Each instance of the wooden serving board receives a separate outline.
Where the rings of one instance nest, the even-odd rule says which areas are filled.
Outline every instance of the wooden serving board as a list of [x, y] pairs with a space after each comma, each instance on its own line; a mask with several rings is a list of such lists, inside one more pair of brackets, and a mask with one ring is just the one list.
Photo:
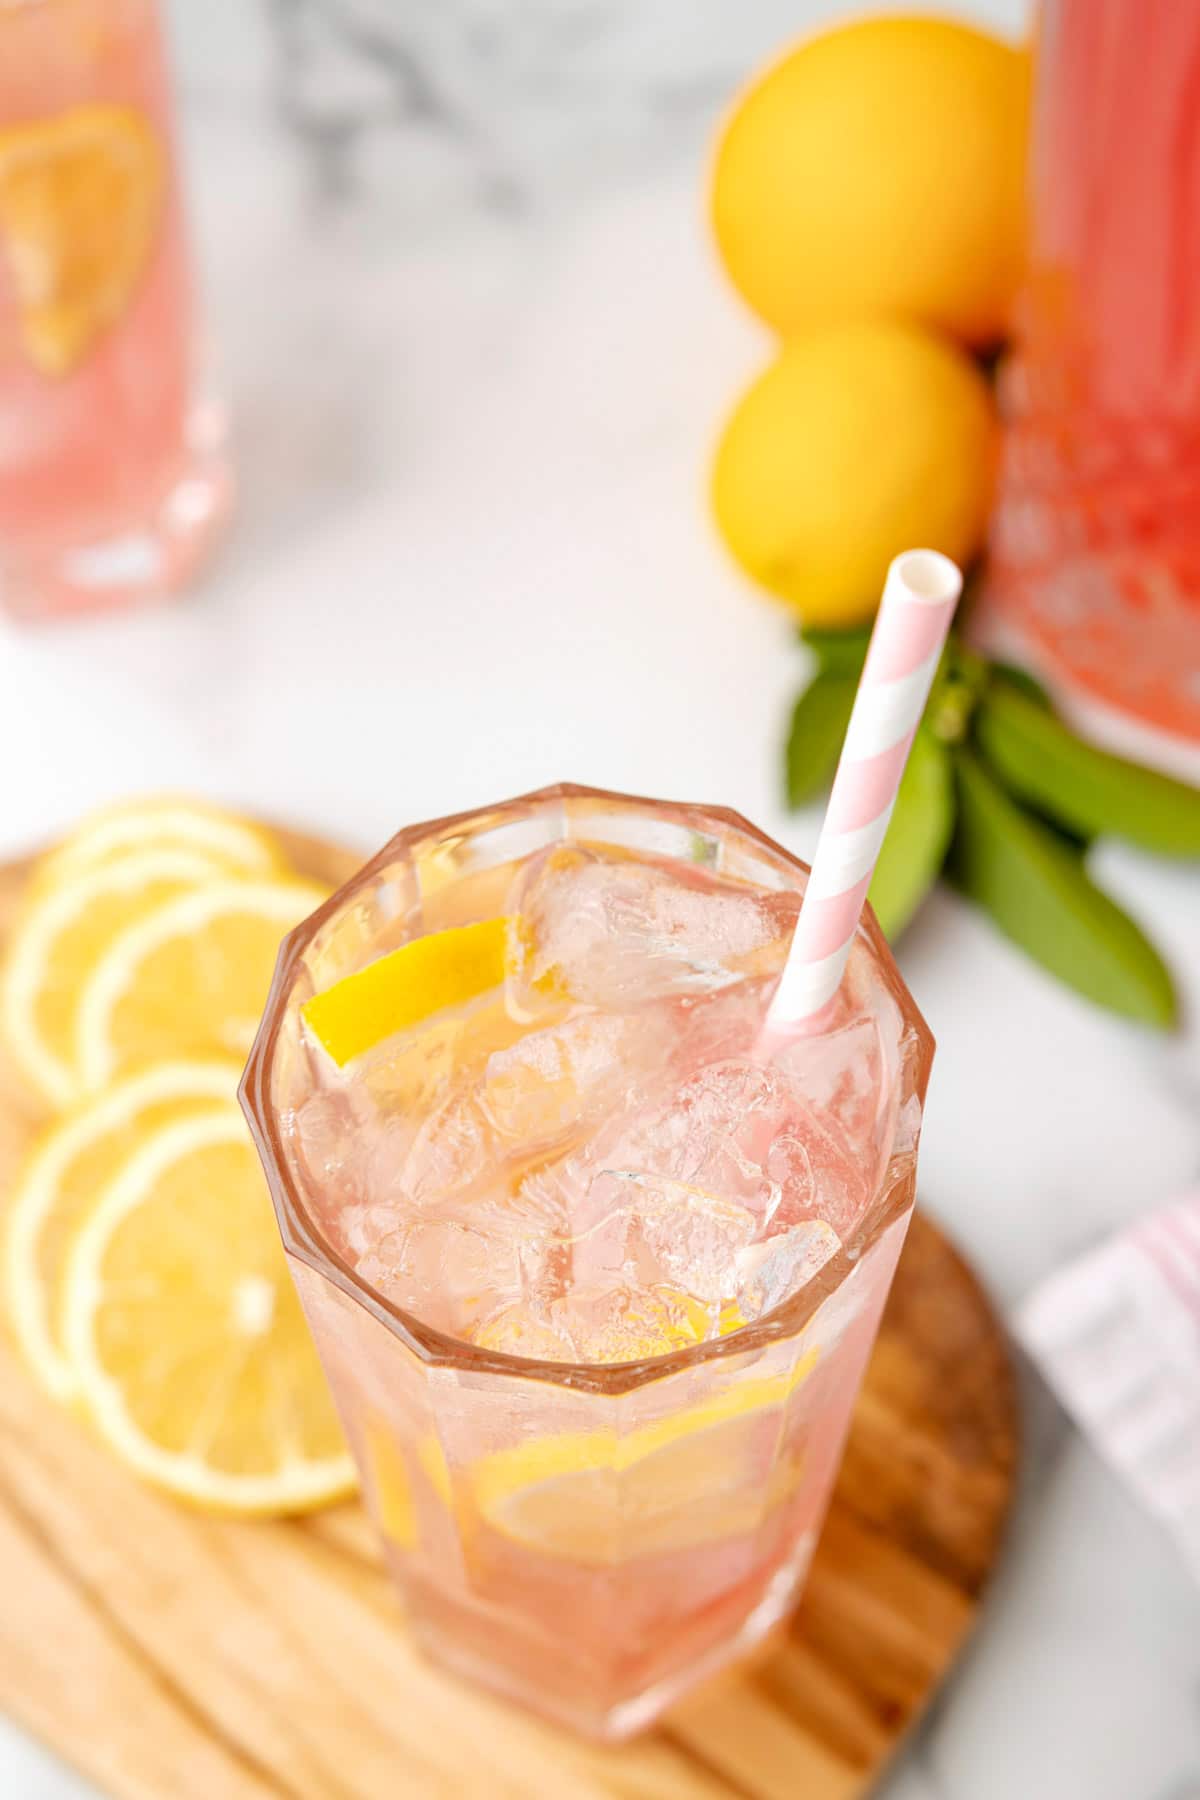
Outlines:
[[[364, 1512], [350, 1503], [301, 1522], [242, 1523], [199, 1516], [139, 1485], [76, 1422], [46, 1399], [0, 1342], [0, 1707], [119, 1800], [633, 1800], [848, 1800], [866, 1793], [947, 1672], [975, 1619], [1013, 1495], [1016, 1449], [1015, 1393], [1002, 1331], [974, 1275], [930, 1221], [916, 1218], [858, 1406], [833, 1504], [800, 1610], [766, 1650], [679, 1704], [653, 1732], [616, 1751], [586, 1745], [474, 1689], [427, 1663], [411, 1644]], [[14, 1078], [0, 1069], [0, 1198], [35, 1120]], [[292, 837], [296, 863], [318, 878], [341, 879], [349, 865], [345, 853]], [[0, 940], [25, 876], [25, 865], [0, 866]]]

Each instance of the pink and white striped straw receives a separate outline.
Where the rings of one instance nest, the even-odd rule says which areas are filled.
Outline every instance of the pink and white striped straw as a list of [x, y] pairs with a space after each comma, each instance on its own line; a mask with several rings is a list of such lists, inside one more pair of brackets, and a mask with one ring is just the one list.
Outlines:
[[949, 558], [931, 550], [911, 550], [896, 557], [890, 566], [791, 948], [766, 1024], [770, 1034], [819, 1029], [822, 1014], [838, 990], [918, 722], [921, 717], [962, 586], [961, 572]]

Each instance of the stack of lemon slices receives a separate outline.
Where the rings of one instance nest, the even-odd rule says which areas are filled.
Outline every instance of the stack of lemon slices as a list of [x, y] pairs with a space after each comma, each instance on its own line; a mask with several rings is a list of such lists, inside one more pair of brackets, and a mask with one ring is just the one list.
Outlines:
[[5, 1312], [29, 1365], [52, 1396], [83, 1411], [112, 1449], [140, 1474], [197, 1505], [246, 1514], [300, 1512], [338, 1498], [353, 1485], [353, 1474], [328, 1391], [286, 1268], [265, 1183], [235, 1098], [237, 1079], [264, 1003], [281, 937], [326, 896], [288, 867], [279, 846], [255, 824], [210, 806], [172, 798], [136, 801], [93, 815], [35, 867], [0, 970], [0, 1034], [23, 1081], [56, 1116], [35, 1142], [1, 1211]]

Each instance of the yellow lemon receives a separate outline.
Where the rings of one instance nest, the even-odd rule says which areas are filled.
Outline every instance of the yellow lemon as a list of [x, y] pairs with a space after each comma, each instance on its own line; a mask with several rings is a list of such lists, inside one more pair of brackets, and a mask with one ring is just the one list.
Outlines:
[[763, 319], [787, 335], [824, 320], [878, 312], [924, 321], [978, 346], [1003, 336], [1022, 269], [1024, 245], [1024, 183], [1030, 64], [1027, 52], [947, 19], [884, 16], [841, 26], [807, 41], [765, 72], [736, 105], [718, 147], [712, 191], [712, 213], [719, 250], [736, 288]]
[[[380, 1530], [399, 1548], [412, 1552], [421, 1543], [422, 1501], [418, 1494], [418, 1483], [425, 1489], [424, 1503], [452, 1507], [454, 1499], [452, 1478], [440, 1440], [431, 1430], [413, 1446], [403, 1443], [386, 1420], [376, 1417], [367, 1421], [365, 1432], [367, 1480]], [[414, 1481], [414, 1467], [419, 1473]]]
[[922, 328], [893, 322], [865, 320], [816, 329], [790, 342], [739, 402], [719, 444], [713, 476], [712, 501], [718, 526], [735, 558], [758, 583], [792, 607], [809, 624], [834, 628], [854, 625], [872, 616], [890, 559], [908, 546], [925, 545], [966, 564], [982, 544], [996, 454], [994, 410], [989, 387], [970, 357]]
[[129, 303], [149, 259], [162, 206], [166, 175], [162, 148], [147, 119], [127, 106], [87, 103], [47, 119], [11, 126], [0, 132], [0, 233], [17, 299], [24, 348], [31, 362], [44, 376], [64, 377], [81, 361], [99, 335], [119, 318]]
[[339, 1067], [383, 1040], [443, 1010], [469, 1001], [504, 982], [509, 922], [502, 916], [425, 935], [409, 942], [346, 977], [308, 1001], [302, 1009], [307, 1026]]
[[80, 1225], [68, 1255], [63, 1296], [63, 1334], [84, 1402], [101, 1436], [133, 1470], [180, 1497], [213, 1510], [249, 1514], [302, 1512], [339, 1498], [354, 1486], [354, 1474], [332, 1401], [288, 1271], [262, 1173], [238, 1107], [228, 1102], [143, 1130]]
[[798, 1454], [777, 1454], [764, 1485], [750, 1452], [757, 1441], [761, 1461], [764, 1434], [772, 1454], [779, 1450], [788, 1402], [816, 1364], [818, 1352], [810, 1348], [790, 1371], [739, 1381], [684, 1410], [646, 1423], [623, 1437], [602, 1431], [532, 1439], [484, 1458], [469, 1474], [470, 1495], [484, 1520], [494, 1529], [543, 1554], [595, 1565], [720, 1541], [753, 1530], [798, 1487], [803, 1468]]

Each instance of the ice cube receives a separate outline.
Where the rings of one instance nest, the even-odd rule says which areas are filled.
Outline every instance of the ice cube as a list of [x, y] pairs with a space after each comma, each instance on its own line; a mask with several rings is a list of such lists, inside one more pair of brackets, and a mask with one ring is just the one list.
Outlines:
[[359, 1274], [389, 1298], [438, 1328], [457, 1335], [470, 1335], [481, 1320], [527, 1296], [536, 1304], [539, 1292], [549, 1289], [557, 1239], [554, 1219], [508, 1197], [496, 1197], [427, 1215], [403, 1214], [399, 1225], [386, 1235], [374, 1237], [357, 1261]]
[[646, 1184], [656, 1180], [744, 1210], [753, 1216], [756, 1237], [820, 1216], [844, 1237], [866, 1210], [873, 1168], [835, 1126], [814, 1113], [782, 1072], [738, 1059], [727, 1059], [693, 1073], [633, 1115], [617, 1118], [585, 1147], [545, 1173], [581, 1233], [593, 1232], [621, 1198], [598, 1177], [636, 1177]]
[[481, 1348], [503, 1354], [525, 1356], [547, 1361], [568, 1362], [575, 1360], [574, 1348], [566, 1332], [551, 1322], [536, 1305], [527, 1299], [522, 1299], [493, 1313], [474, 1333], [474, 1342]]
[[649, 1073], [666, 1042], [666, 1021], [656, 1030], [656, 1021], [645, 1014], [632, 1018], [584, 1013], [542, 1031], [532, 1032], [507, 1049], [492, 1054], [486, 1066], [480, 1103], [502, 1139], [527, 1145], [551, 1143], [580, 1125], [591, 1123], [622, 1099], [640, 1071]]
[[477, 1090], [470, 1088], [456, 1090], [423, 1119], [394, 1172], [395, 1189], [415, 1207], [433, 1206], [453, 1196], [467, 1198], [489, 1170], [499, 1173], [503, 1157], [496, 1133], [482, 1107]]
[[360, 1171], [353, 1153], [356, 1136], [356, 1119], [351, 1095], [340, 1090], [328, 1091], [316, 1090], [297, 1108], [285, 1115], [282, 1125], [314, 1187], [318, 1190], [332, 1183], [348, 1190], [357, 1189]]
[[675, 1002], [675, 1063], [682, 1072], [693, 1071], [724, 1060], [752, 1061], [756, 1042], [760, 1037], [774, 983], [772, 978], [746, 978], [731, 986], [706, 995], [686, 996]]
[[879, 1022], [870, 1012], [852, 1013], [832, 1030], [793, 1039], [774, 1054], [773, 1065], [784, 1073], [812, 1110], [833, 1121], [864, 1155], [879, 1134], [881, 1099], [886, 1093]]
[[837, 1235], [825, 1221], [815, 1220], [795, 1225], [739, 1250], [735, 1257], [737, 1280], [734, 1295], [741, 1317], [749, 1322], [762, 1317], [802, 1288], [842, 1247]]
[[754, 1239], [759, 1225], [754, 1213], [736, 1201], [642, 1170], [604, 1172], [594, 1179], [587, 1197], [587, 1209], [596, 1221], [571, 1240], [572, 1278], [585, 1286], [604, 1279], [636, 1278], [641, 1287], [669, 1285], [705, 1302], [717, 1303], [734, 1292], [736, 1253]]
[[520, 950], [510, 982], [511, 1004], [532, 1016], [565, 997], [603, 1007], [639, 1004], [650, 998], [714, 990], [747, 975], [780, 968], [798, 911], [798, 897], [789, 893], [767, 893], [722, 882], [698, 868], [606, 858], [572, 846], [559, 845], [533, 860], [520, 876], [510, 905], [520, 922], [517, 937]]
[[520, 1262], [516, 1246], [456, 1219], [410, 1220], [367, 1252], [359, 1263], [359, 1273], [388, 1298], [440, 1330], [455, 1332], [495, 1305], [498, 1297], [520, 1291]]
[[866, 1211], [875, 1180], [876, 1161], [870, 1144], [854, 1144], [842, 1130], [835, 1118], [798, 1104], [788, 1129], [773, 1143], [766, 1167], [780, 1184], [781, 1201], [773, 1225], [777, 1228], [814, 1219], [824, 1220], [843, 1239], [850, 1237]]
[[589, 1363], [611, 1363], [633, 1361], [666, 1354], [704, 1340], [708, 1324], [707, 1312], [684, 1296], [667, 1290], [649, 1290], [625, 1283], [606, 1287], [573, 1286], [549, 1307], [550, 1324], [570, 1345], [573, 1359]]
[[331, 1236], [335, 1244], [350, 1261], [357, 1263], [404, 1228], [408, 1216], [402, 1206], [364, 1203], [339, 1209]]
[[768, 1226], [781, 1198], [780, 1182], [768, 1171], [772, 1148], [791, 1122], [796, 1109], [791, 1091], [772, 1071], [731, 1058], [697, 1071], [657, 1104], [594, 1147], [598, 1157], [608, 1169], [634, 1168], [738, 1203], [753, 1212], [761, 1232]]
[[352, 1085], [378, 1113], [423, 1114], [446, 1098], [452, 1089], [479, 1075], [491, 1054], [510, 1047], [524, 1034], [528, 1024], [509, 1016], [502, 989], [491, 991], [464, 1006], [437, 1015], [396, 1036], [388, 1037], [356, 1059], [352, 1067]]
[[460, 1086], [422, 1121], [395, 1176], [401, 1189], [416, 1204], [423, 1207], [504, 1183], [519, 1165], [543, 1156], [597, 1125], [604, 1116], [626, 1100], [639, 1081], [649, 1079], [670, 1045], [669, 1022], [660, 1010], [648, 1008], [628, 1016], [578, 1014], [534, 1032], [488, 1057], [480, 1079]]

